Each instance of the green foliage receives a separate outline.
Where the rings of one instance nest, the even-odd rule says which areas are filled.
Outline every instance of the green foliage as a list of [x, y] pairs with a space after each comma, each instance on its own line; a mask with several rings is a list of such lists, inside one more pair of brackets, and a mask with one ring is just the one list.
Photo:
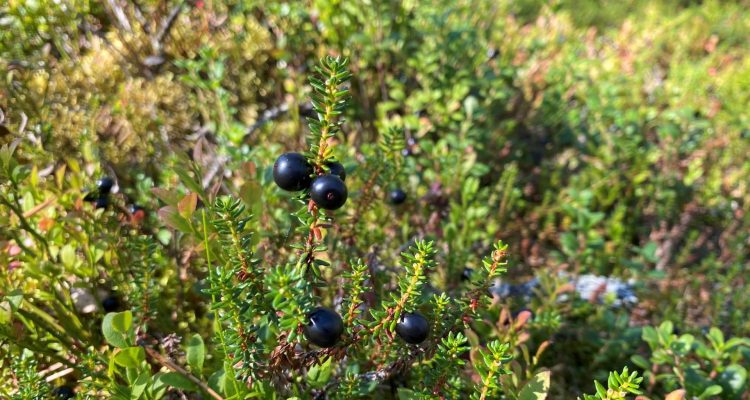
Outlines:
[[[331, 398], [619, 399], [635, 396], [746, 399], [750, 356], [746, 246], [750, 238], [750, 169], [747, 106], [750, 102], [748, 2], [626, 1], [617, 2], [452, 0], [388, 2], [297, 1], [293, 2], [11, 0], [0, 3], [0, 380], [0, 398], [46, 398], [60, 386], [74, 387], [79, 398]], [[333, 160], [345, 165], [349, 200], [336, 212], [319, 209], [306, 191], [290, 195], [273, 186], [272, 162], [285, 151], [302, 152], [320, 176]], [[330, 307], [342, 316], [346, 330], [335, 346], [323, 350], [306, 341], [307, 314], [316, 307]], [[420, 345], [407, 345], [394, 331], [402, 313], [417, 311], [428, 318], [431, 335]], [[104, 209], [92, 206], [94, 180], [107, 174], [117, 182]], [[605, 275], [628, 289], [575, 287], [586, 274]], [[388, 204], [387, 193], [398, 188], [408, 194], [403, 205]], [[104, 313], [104, 298], [115, 298], [114, 312]], [[638, 301], [622, 301], [624, 291]]]
[[625, 399], [630, 395], [639, 395], [642, 393], [639, 389], [640, 384], [644, 378], [638, 377], [638, 373], [635, 371], [629, 374], [626, 366], [620, 374], [616, 371], [610, 372], [606, 388], [599, 382], [595, 380], [596, 395], [584, 395], [583, 400], [621, 400]]
[[634, 356], [633, 361], [638, 366], [653, 366], [664, 373], [657, 373], [649, 368], [645, 368], [648, 372], [645, 376], [652, 377], [670, 391], [685, 388], [686, 395], [701, 398], [708, 398], [721, 394], [723, 398], [733, 399], [738, 398], [747, 391], [747, 371], [743, 364], [747, 357], [742, 353], [750, 349], [750, 339], [737, 337], [726, 340], [723, 333], [717, 328], [712, 327], [704, 335], [705, 339], [688, 334], [674, 335], [674, 325], [669, 321], [665, 321], [658, 328], [646, 327], [643, 331], [643, 339], [651, 348], [651, 355], [649, 361], [641, 356]]

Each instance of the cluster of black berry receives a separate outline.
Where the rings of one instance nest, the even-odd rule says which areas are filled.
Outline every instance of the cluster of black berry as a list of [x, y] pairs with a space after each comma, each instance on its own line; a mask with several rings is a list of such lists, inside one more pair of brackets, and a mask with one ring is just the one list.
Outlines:
[[[109, 207], [110, 201], [110, 194], [115, 182], [111, 177], [105, 176], [97, 180], [95, 189], [87, 193], [84, 197], [84, 201], [94, 203], [96, 209]], [[146, 216], [146, 210], [138, 204], [133, 203], [128, 206], [131, 222], [140, 223]]]
[[[308, 323], [304, 329], [304, 334], [308, 340], [318, 346], [325, 348], [333, 347], [338, 341], [344, 330], [344, 326], [343, 321], [339, 314], [332, 310], [327, 308], [320, 307], [308, 314]], [[406, 342], [412, 344], [418, 344], [423, 342], [428, 337], [430, 329], [429, 323], [425, 317], [417, 312], [402, 314], [396, 326], [396, 333]]]
[[273, 175], [275, 183], [281, 188], [288, 191], [297, 191], [309, 189], [310, 196], [318, 207], [329, 210], [336, 210], [344, 205], [348, 197], [347, 187], [344, 182], [346, 174], [342, 165], [337, 162], [331, 162], [326, 165], [330, 172], [313, 178], [314, 168], [301, 153], [284, 153], [274, 162]]
[[[346, 175], [345, 169], [339, 162], [330, 162], [326, 164], [329, 173], [314, 177], [315, 171], [313, 167], [301, 153], [283, 153], [274, 163], [273, 172], [274, 181], [281, 189], [289, 191], [299, 191], [308, 189], [311, 198], [318, 207], [329, 210], [336, 210], [344, 205], [348, 196], [347, 188], [344, 182]], [[333, 310], [319, 306], [308, 315], [308, 323], [304, 329], [304, 333], [308, 340], [318, 346], [325, 348], [333, 347], [337, 343], [344, 331], [344, 325], [341, 316]], [[401, 316], [396, 328], [396, 333], [408, 343], [415, 344], [423, 342], [429, 334], [429, 324], [425, 317], [418, 313], [406, 313]], [[406, 193], [400, 189], [396, 189], [389, 193], [389, 199], [392, 204], [402, 204], [406, 198]]]

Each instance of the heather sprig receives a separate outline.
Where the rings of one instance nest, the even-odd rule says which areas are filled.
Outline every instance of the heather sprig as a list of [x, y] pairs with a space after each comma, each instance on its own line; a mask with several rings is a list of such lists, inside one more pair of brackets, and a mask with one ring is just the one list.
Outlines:
[[371, 310], [374, 321], [371, 334], [376, 335], [385, 328], [389, 335], [395, 328], [399, 318], [402, 313], [414, 311], [422, 294], [422, 289], [427, 279], [427, 274], [434, 265], [434, 258], [435, 254], [434, 243], [430, 241], [417, 241], [410, 252], [402, 253], [401, 263], [405, 273], [399, 277], [398, 282], [399, 291], [391, 293], [388, 299], [383, 302], [382, 310]]
[[479, 351], [479, 361], [473, 365], [480, 378], [480, 383], [472, 395], [472, 399], [477, 400], [493, 399], [498, 397], [502, 393], [503, 389], [500, 383], [500, 377], [511, 373], [510, 369], [505, 365], [513, 358], [509, 355], [510, 348], [509, 344], [504, 343], [494, 340], [487, 344], [486, 348]]
[[629, 374], [628, 367], [624, 367], [622, 372], [613, 371], [609, 373], [606, 389], [599, 381], [595, 381], [596, 395], [584, 395], [583, 400], [625, 400], [628, 396], [633, 395], [637, 396], [643, 393], [639, 389], [642, 379], [636, 370]]

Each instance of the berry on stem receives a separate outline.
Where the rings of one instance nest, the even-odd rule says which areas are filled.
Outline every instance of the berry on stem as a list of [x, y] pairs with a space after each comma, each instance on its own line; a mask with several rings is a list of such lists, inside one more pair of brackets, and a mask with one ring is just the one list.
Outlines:
[[342, 180], [337, 176], [328, 174], [320, 176], [313, 181], [310, 191], [312, 200], [321, 208], [329, 210], [335, 210], [343, 206], [347, 199], [348, 195], [346, 186]]
[[412, 313], [408, 313], [402, 314], [396, 326], [396, 332], [405, 342], [412, 344], [418, 344], [424, 341], [428, 337], [430, 329], [427, 319], [419, 313], [414, 312]]
[[462, 281], [469, 281], [474, 271], [473, 269], [469, 267], [465, 267], [462, 273], [461, 278]]
[[282, 189], [289, 191], [299, 191], [308, 188], [312, 180], [313, 168], [307, 160], [302, 154], [290, 152], [291, 153], [285, 153], [278, 157], [274, 164], [273, 173], [273, 177], [276, 184]]
[[308, 316], [309, 321], [304, 330], [304, 334], [308, 340], [318, 346], [325, 348], [333, 347], [338, 341], [344, 329], [343, 321], [339, 314], [332, 310], [324, 307], [319, 307], [312, 311]]
[[102, 307], [104, 311], [108, 313], [110, 312], [114, 312], [118, 310], [120, 305], [117, 297], [113, 295], [111, 295], [107, 297], [102, 301]]
[[114, 185], [114, 181], [111, 177], [105, 176], [101, 178], [96, 182], [96, 183], [100, 196], [102, 196], [110, 193], [111, 190]]
[[52, 391], [53, 398], [58, 399], [70, 399], [75, 398], [75, 393], [73, 389], [71, 387], [67, 386], [62, 386], [57, 388]]
[[326, 163], [329, 169], [329, 173], [332, 175], [338, 176], [342, 181], [345, 181], [346, 177], [346, 172], [342, 164], [338, 162], [334, 161], [335, 162], [330, 162]]
[[96, 209], [105, 208], [109, 205], [109, 200], [107, 196], [106, 195], [102, 195], [96, 199], [95, 202], [95, 207]]
[[390, 203], [394, 205], [398, 205], [404, 203], [407, 197], [407, 194], [402, 189], [398, 188], [389, 192], [389, 199]]

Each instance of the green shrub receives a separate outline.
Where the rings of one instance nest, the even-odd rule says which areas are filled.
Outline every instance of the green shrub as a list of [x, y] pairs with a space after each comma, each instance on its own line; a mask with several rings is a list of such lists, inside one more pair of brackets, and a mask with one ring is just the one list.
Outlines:
[[[621, 399], [635, 396], [744, 399], [750, 390], [746, 378], [750, 355], [746, 267], [750, 204], [747, 114], [750, 65], [746, 6], [713, 2], [510, 2], [447, 0], [428, 2], [305, 2], [173, 1], [10, 1], [0, 5], [0, 286], [0, 382], [0, 398], [63, 398], [70, 389], [80, 398], [332, 398]], [[343, 207], [324, 211], [325, 194], [281, 191], [274, 183], [274, 161], [284, 152], [302, 152], [313, 176], [328, 175], [336, 161], [344, 167], [346, 180], [327, 179], [348, 194]], [[423, 329], [398, 324], [405, 314], [430, 326], [427, 339], [415, 345]], [[325, 311], [314, 328], [309, 314], [320, 306], [336, 311], [344, 327], [338, 336], [337, 319]], [[114, 177], [112, 193], [95, 187], [96, 178]], [[580, 287], [586, 279], [615, 286]], [[405, 200], [390, 198], [397, 189], [406, 194]]]

